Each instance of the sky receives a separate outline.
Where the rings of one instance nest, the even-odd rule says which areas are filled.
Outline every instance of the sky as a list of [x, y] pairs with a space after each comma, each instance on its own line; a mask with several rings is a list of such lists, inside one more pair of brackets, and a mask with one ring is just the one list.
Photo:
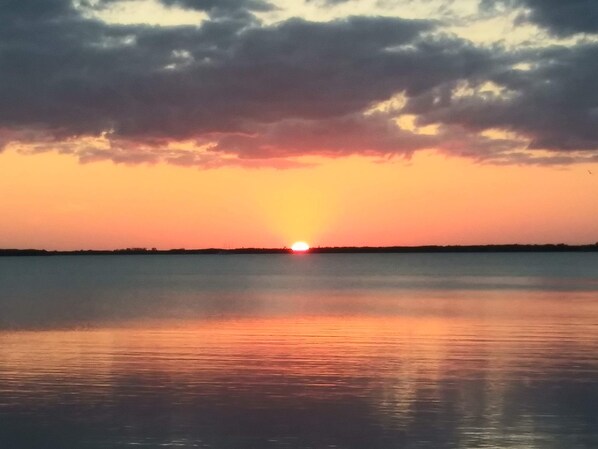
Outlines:
[[0, 247], [57, 249], [147, 247], [167, 248], [238, 247], [283, 247], [303, 239], [313, 246], [532, 243], [595, 243], [598, 236], [598, 0], [104, 0], [2, 0], [0, 10]]

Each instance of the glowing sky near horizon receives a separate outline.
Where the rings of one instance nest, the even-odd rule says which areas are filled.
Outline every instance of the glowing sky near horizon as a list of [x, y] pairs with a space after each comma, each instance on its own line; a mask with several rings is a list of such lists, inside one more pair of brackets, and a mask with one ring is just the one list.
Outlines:
[[0, 247], [61, 249], [141, 247], [283, 247], [302, 239], [312, 246], [522, 243], [595, 243], [598, 239], [598, 93], [593, 86], [598, 72], [598, 24], [586, 19], [598, 15], [598, 6], [582, 1], [493, 0], [291, 1], [236, 0], [196, 2], [189, 0], [47, 0], [27, 4], [11, 1], [0, 6], [0, 31], [11, 37], [0, 51], [0, 242]]
[[177, 248], [262, 246], [267, 247], [288, 246], [297, 239], [303, 239], [313, 246], [366, 244], [373, 245], [469, 244], [524, 242], [552, 242], [587, 243], [595, 240], [597, 184], [584, 167], [561, 169], [534, 167], [511, 167], [481, 166], [460, 158], [445, 159], [432, 153], [420, 154], [411, 160], [380, 164], [357, 157], [324, 161], [316, 167], [290, 170], [227, 168], [204, 171], [162, 164], [129, 166], [102, 162], [80, 165], [74, 158], [48, 153], [32, 157], [9, 153], [4, 155], [0, 170], [0, 190], [11, 194], [1, 196], [0, 247], [69, 249], [139, 247]]

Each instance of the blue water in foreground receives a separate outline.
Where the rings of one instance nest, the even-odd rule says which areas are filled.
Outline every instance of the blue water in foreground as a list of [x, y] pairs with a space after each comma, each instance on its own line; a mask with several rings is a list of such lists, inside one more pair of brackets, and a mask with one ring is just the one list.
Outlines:
[[517, 254], [445, 254], [102, 256], [0, 258], [0, 449], [164, 448], [344, 448], [348, 449], [405, 448], [598, 449], [598, 253]]

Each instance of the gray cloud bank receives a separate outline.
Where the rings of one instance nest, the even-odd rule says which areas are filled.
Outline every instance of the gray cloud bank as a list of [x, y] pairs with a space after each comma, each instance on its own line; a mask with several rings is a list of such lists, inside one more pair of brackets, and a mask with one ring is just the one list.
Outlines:
[[481, 0], [481, 6], [486, 9], [495, 7], [499, 5], [510, 7], [518, 7], [522, 8], [526, 11], [521, 15], [520, 20], [525, 20], [546, 28], [555, 35], [562, 36], [567, 36], [579, 33], [598, 33], [598, 1], [594, 0]]
[[[15, 142], [28, 145], [29, 152], [55, 150], [76, 155], [83, 161], [108, 159], [126, 163], [163, 161], [177, 164], [210, 167], [228, 164], [290, 166], [289, 158], [306, 155], [336, 157], [351, 154], [379, 156], [407, 155], [424, 148], [499, 163], [567, 163], [598, 159], [598, 91], [593, 87], [598, 73], [598, 43], [549, 47], [533, 52], [478, 47], [468, 41], [440, 33], [438, 22], [378, 17], [355, 17], [323, 23], [292, 19], [273, 25], [263, 25], [254, 14], [274, 7], [260, 0], [161, 0], [167, 6], [175, 5], [206, 12], [209, 18], [196, 26], [111, 25], [89, 17], [67, 0], [4, 0], [0, 5], [0, 150]], [[550, 18], [560, 3], [522, 0], [530, 18], [560, 34], [597, 31], [571, 12], [569, 21], [553, 24]], [[399, 126], [395, 120], [403, 114], [415, 115], [417, 125], [436, 125], [437, 134], [424, 134]], [[399, 94], [404, 103], [363, 114], [375, 105]], [[597, 2], [567, 2], [593, 13]], [[104, 146], [81, 142], [81, 138], [103, 136]], [[172, 149], [172, 142], [195, 142], [189, 149]], [[510, 132], [499, 138], [483, 133], [490, 129]], [[106, 8], [116, 0], [105, 1], [89, 7]], [[481, 6], [489, 8], [492, 2], [484, 1]]]

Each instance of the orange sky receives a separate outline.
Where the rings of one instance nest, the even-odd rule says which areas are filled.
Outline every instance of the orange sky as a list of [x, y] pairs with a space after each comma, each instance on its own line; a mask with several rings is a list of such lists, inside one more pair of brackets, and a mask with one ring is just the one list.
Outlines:
[[62, 249], [142, 247], [286, 247], [296, 240], [305, 240], [314, 245], [391, 245], [521, 243], [594, 243], [598, 238], [598, 175], [589, 175], [588, 168], [598, 174], [597, 166], [579, 165], [562, 168], [481, 165], [458, 157], [447, 158], [432, 152], [417, 153], [411, 161], [399, 159], [382, 163], [359, 157], [319, 160], [316, 167], [284, 170], [270, 169], [223, 168], [204, 170], [161, 164], [128, 166], [105, 162], [81, 164], [74, 158], [53, 153], [30, 156], [8, 151], [0, 155], [0, 247]]
[[546, 243], [588, 244], [598, 242], [598, 132], [596, 127], [598, 26], [586, 20], [598, 11], [594, 2], [483, 1], [275, 0], [204, 2], [180, 0], [117, 0], [110, 2], [55, 0], [24, 7], [25, 2], [0, 2], [0, 28], [11, 37], [0, 55], [0, 248], [89, 249], [129, 248], [283, 247], [301, 239], [314, 246]]

